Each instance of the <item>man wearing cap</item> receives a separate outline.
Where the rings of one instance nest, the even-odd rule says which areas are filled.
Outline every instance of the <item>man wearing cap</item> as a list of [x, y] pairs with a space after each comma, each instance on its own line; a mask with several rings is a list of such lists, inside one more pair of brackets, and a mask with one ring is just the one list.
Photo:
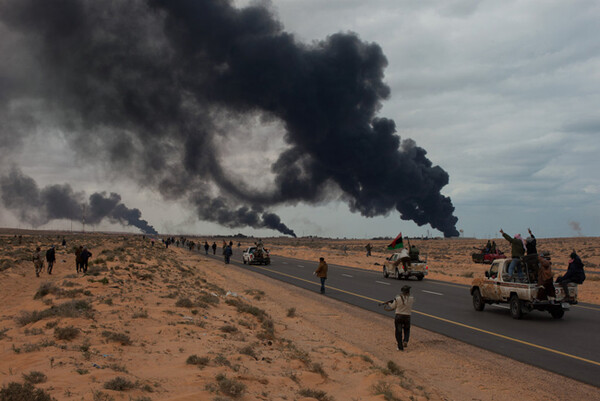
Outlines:
[[389, 311], [395, 310], [395, 335], [398, 346], [398, 350], [403, 351], [409, 342], [411, 319], [411, 313], [414, 301], [414, 298], [410, 294], [410, 286], [406, 285], [401, 288], [401, 294], [396, 296], [394, 300], [387, 303], [386, 302], [385, 309]]

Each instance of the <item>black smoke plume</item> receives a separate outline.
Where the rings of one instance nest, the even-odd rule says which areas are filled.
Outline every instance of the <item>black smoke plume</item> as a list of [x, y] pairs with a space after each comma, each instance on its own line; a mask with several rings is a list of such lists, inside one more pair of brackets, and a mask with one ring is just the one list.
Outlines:
[[[85, 215], [85, 222], [94, 225], [106, 219], [113, 223], [117, 223], [137, 227], [145, 234], [159, 234], [146, 220], [141, 219], [141, 212], [137, 209], [129, 209], [121, 201], [120, 195], [113, 193], [107, 196], [106, 193], [93, 193], [86, 203], [84, 193], [75, 191], [68, 185], [50, 185], [40, 189], [35, 181], [31, 177], [24, 175], [18, 168], [13, 168], [8, 174], [0, 177], [0, 189], [3, 205], [8, 209], [12, 211], [23, 221], [35, 226], [41, 226], [52, 220], [61, 219], [80, 221]], [[85, 214], [83, 209], [85, 204]]]
[[[201, 218], [229, 226], [246, 225], [289, 231], [274, 214], [260, 211], [279, 205], [316, 204], [337, 198], [346, 201], [352, 211], [370, 217], [398, 211], [402, 219], [430, 225], [448, 236], [458, 236], [453, 204], [440, 190], [448, 183], [448, 174], [426, 157], [426, 151], [409, 139], [400, 140], [392, 120], [377, 116], [382, 103], [391, 93], [383, 81], [387, 60], [378, 44], [362, 42], [354, 33], [338, 33], [311, 44], [300, 43], [284, 29], [264, 4], [237, 9], [230, 0], [126, 0], [106, 2], [79, 0], [6, 0], [0, 3], [0, 18], [17, 54], [12, 59], [23, 60], [27, 68], [5, 68], [5, 79], [1, 81], [0, 112], [5, 121], [0, 132], [27, 132], [44, 116], [63, 131], [77, 149], [101, 160], [109, 160], [111, 167], [160, 192], [168, 199], [189, 199]], [[288, 147], [271, 166], [274, 179], [268, 191], [256, 191], [251, 181], [228, 173], [224, 160], [236, 157], [217, 145], [219, 137], [231, 137], [244, 141], [244, 123], [231, 131], [223, 121], [243, 121], [257, 115], [281, 122], [281, 134]], [[198, 190], [202, 191], [202, 204], [197, 203]]]

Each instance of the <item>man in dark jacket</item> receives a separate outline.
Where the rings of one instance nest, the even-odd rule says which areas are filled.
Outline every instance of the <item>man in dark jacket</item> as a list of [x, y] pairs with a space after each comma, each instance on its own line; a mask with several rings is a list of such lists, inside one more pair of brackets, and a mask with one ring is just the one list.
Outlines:
[[561, 284], [565, 293], [566, 300], [570, 300], [571, 298], [568, 291], [568, 284], [571, 283], [582, 284], [586, 278], [584, 270], [584, 265], [580, 258], [576, 253], [574, 249], [570, 256], [568, 268], [566, 274], [557, 278], [556, 282]]
[[56, 259], [55, 254], [55, 247], [53, 244], [46, 252], [46, 259], [48, 264], [47, 267], [47, 273], [50, 274], [52, 273], [53, 266], [55, 262]]
[[213, 254], [214, 256], [216, 253], [217, 246], [216, 242], [213, 242], [212, 246]]
[[227, 245], [224, 250], [223, 252], [225, 264], [229, 264], [230, 263], [230, 259], [233, 253], [230, 245]]
[[517, 269], [519, 280], [523, 280], [524, 277], [521, 265], [520, 258], [525, 255], [525, 250], [522, 238], [520, 234], [516, 234], [514, 238], [511, 237], [507, 234], [500, 228], [500, 232], [507, 241], [511, 243], [511, 255], [512, 259], [508, 269], [508, 273], [510, 277], [509, 280], [512, 280], [513, 278], [515, 268]]
[[88, 251], [86, 247], [84, 247], [80, 255], [80, 262], [81, 270], [85, 273], [87, 272], [89, 259], [92, 255], [92, 253]]
[[530, 235], [526, 240], [526, 247], [527, 255], [537, 254], [537, 246], [536, 239], [529, 227], [528, 231]]

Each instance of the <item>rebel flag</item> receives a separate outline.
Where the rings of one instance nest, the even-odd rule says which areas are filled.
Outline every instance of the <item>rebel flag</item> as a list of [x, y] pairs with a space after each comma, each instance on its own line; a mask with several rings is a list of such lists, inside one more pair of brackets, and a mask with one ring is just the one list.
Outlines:
[[393, 242], [388, 245], [387, 249], [389, 249], [390, 250], [403, 248], [402, 233], [398, 233], [400, 234], [393, 240]]

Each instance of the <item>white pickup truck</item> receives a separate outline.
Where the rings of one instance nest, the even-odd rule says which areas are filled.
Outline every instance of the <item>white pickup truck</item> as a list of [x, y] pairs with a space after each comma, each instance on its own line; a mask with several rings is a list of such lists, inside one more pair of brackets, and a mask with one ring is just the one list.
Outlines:
[[242, 255], [242, 260], [243, 264], [259, 264], [270, 265], [270, 255], [267, 249], [262, 248], [257, 251], [257, 246], [251, 246], [244, 251]]
[[562, 318], [565, 311], [569, 310], [571, 304], [577, 303], [577, 284], [568, 284], [570, 300], [566, 303], [564, 291], [561, 285], [554, 284], [555, 294], [550, 294], [544, 299], [538, 299], [540, 287], [537, 282], [537, 266], [534, 261], [530, 264], [524, 264], [525, 279], [519, 282], [509, 281], [508, 269], [511, 259], [498, 259], [493, 261], [489, 270], [485, 272], [485, 278], [474, 278], [470, 291], [475, 310], [482, 311], [486, 304], [496, 304], [505, 303], [509, 304], [511, 316], [515, 319], [520, 319], [524, 313], [534, 310], [547, 311], [556, 319]]
[[426, 261], [420, 260], [412, 260], [409, 266], [405, 269], [400, 259], [401, 257], [401, 253], [395, 253], [387, 258], [383, 265], [383, 274], [384, 278], [392, 277], [399, 280], [402, 279], [407, 279], [411, 277], [415, 277], [419, 280], [422, 280], [428, 273], [428, 267]]

